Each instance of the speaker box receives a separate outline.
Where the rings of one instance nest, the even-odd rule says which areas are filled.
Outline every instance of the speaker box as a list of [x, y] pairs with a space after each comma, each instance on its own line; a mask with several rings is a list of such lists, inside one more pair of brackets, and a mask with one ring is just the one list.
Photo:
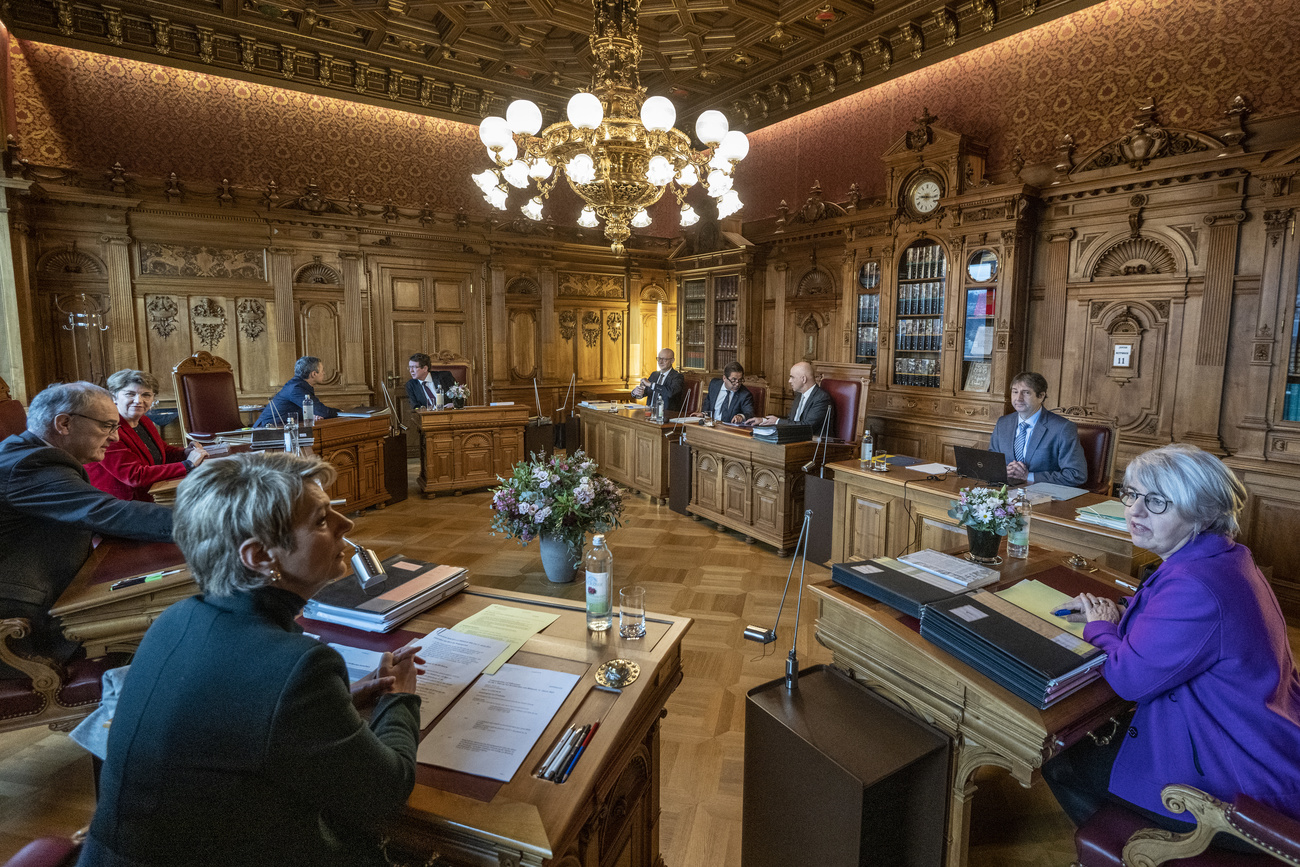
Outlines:
[[407, 434], [404, 430], [384, 439], [384, 485], [392, 503], [404, 501], [409, 495], [409, 479], [407, 467]]
[[684, 443], [672, 442], [669, 445], [669, 482], [668, 503], [670, 510], [685, 515], [689, 514], [687, 509], [691, 496], [691, 473], [690, 446]]
[[941, 867], [944, 851], [949, 749], [947, 736], [899, 710], [848, 677], [825, 665], [801, 671], [797, 689], [788, 692], [783, 678], [755, 688], [747, 694], [745, 727], [742, 862], [746, 867], [789, 867], [796, 864], [823, 867]]
[[813, 515], [809, 527], [809, 534], [807, 546], [807, 560], [825, 565], [831, 559], [832, 539], [834, 524], [834, 479], [821, 477], [819, 470], [805, 474], [804, 508], [813, 510]]

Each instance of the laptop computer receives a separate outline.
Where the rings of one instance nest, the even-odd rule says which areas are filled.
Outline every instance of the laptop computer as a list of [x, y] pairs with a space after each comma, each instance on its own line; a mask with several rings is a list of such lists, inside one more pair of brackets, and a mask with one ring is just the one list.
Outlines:
[[1007, 458], [1002, 452], [959, 446], [954, 446], [955, 461], [958, 474], [994, 485], [1007, 485], [1012, 488], [1026, 483], [1022, 481], [1009, 481], [1006, 472]]

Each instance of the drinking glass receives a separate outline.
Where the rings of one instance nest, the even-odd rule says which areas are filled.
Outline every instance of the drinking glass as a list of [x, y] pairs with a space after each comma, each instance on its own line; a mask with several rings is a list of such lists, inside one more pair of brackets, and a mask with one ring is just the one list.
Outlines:
[[645, 619], [645, 588], [637, 585], [632, 585], [623, 588], [619, 591], [620, 603], [620, 636], [625, 639], [639, 639], [644, 637], [646, 632]]

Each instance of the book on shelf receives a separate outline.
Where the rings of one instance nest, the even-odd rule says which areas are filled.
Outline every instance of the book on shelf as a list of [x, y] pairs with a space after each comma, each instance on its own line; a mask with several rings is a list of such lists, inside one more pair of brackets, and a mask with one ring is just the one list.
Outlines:
[[303, 615], [311, 619], [339, 624], [370, 632], [388, 632], [402, 623], [463, 589], [467, 584], [467, 572], [464, 568], [430, 563], [396, 554], [383, 561], [387, 578], [363, 590], [352, 573], [322, 588], [305, 606]]
[[991, 382], [991, 361], [975, 361], [970, 364], [967, 374], [964, 390], [974, 392], [988, 392]]

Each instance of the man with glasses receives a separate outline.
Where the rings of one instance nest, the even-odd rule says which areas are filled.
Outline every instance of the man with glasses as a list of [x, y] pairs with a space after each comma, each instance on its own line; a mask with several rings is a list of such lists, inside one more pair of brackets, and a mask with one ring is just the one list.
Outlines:
[[733, 361], [724, 368], [722, 379], [712, 379], [709, 385], [707, 395], [700, 410], [691, 415], [698, 417], [709, 411], [715, 419], [723, 422], [740, 423], [754, 415], [755, 410], [752, 393], [743, 385], [744, 369], [738, 362]]
[[1084, 452], [1079, 440], [1077, 427], [1074, 423], [1043, 408], [1048, 388], [1046, 380], [1040, 373], [1026, 371], [1017, 375], [1011, 382], [1011, 402], [1015, 412], [1002, 417], [997, 421], [989, 446], [990, 451], [1001, 452], [1007, 457], [1006, 472], [1009, 482], [1043, 482], [1060, 485], [1080, 486], [1088, 479]]
[[294, 376], [275, 394], [254, 423], [254, 427], [260, 427], [281, 425], [290, 414], [295, 415], [302, 422], [304, 398], [312, 398], [315, 419], [328, 419], [337, 417], [340, 411], [325, 404], [316, 398], [314, 387], [323, 381], [323, 362], [319, 357], [303, 356], [295, 362]]
[[685, 396], [684, 387], [684, 378], [682, 373], [673, 369], [675, 354], [669, 347], [660, 350], [657, 356], [658, 369], [647, 377], [640, 380], [639, 384], [632, 390], [631, 395], [635, 401], [645, 397], [650, 408], [656, 407], [661, 398], [665, 401], [667, 414], [674, 416], [680, 413]]
[[[79, 645], [64, 638], [57, 620], [48, 615], [50, 609], [91, 553], [92, 536], [101, 534], [146, 541], [171, 541], [172, 510], [152, 503], [120, 500], [90, 484], [84, 465], [103, 459], [108, 443], [118, 440], [119, 415], [111, 396], [104, 388], [85, 382], [51, 385], [34, 397], [28, 410], [27, 430], [0, 442], [0, 618], [23, 617], [32, 623], [32, 634], [17, 643], [19, 651], [67, 662]], [[27, 676], [0, 663], [0, 679]]]

